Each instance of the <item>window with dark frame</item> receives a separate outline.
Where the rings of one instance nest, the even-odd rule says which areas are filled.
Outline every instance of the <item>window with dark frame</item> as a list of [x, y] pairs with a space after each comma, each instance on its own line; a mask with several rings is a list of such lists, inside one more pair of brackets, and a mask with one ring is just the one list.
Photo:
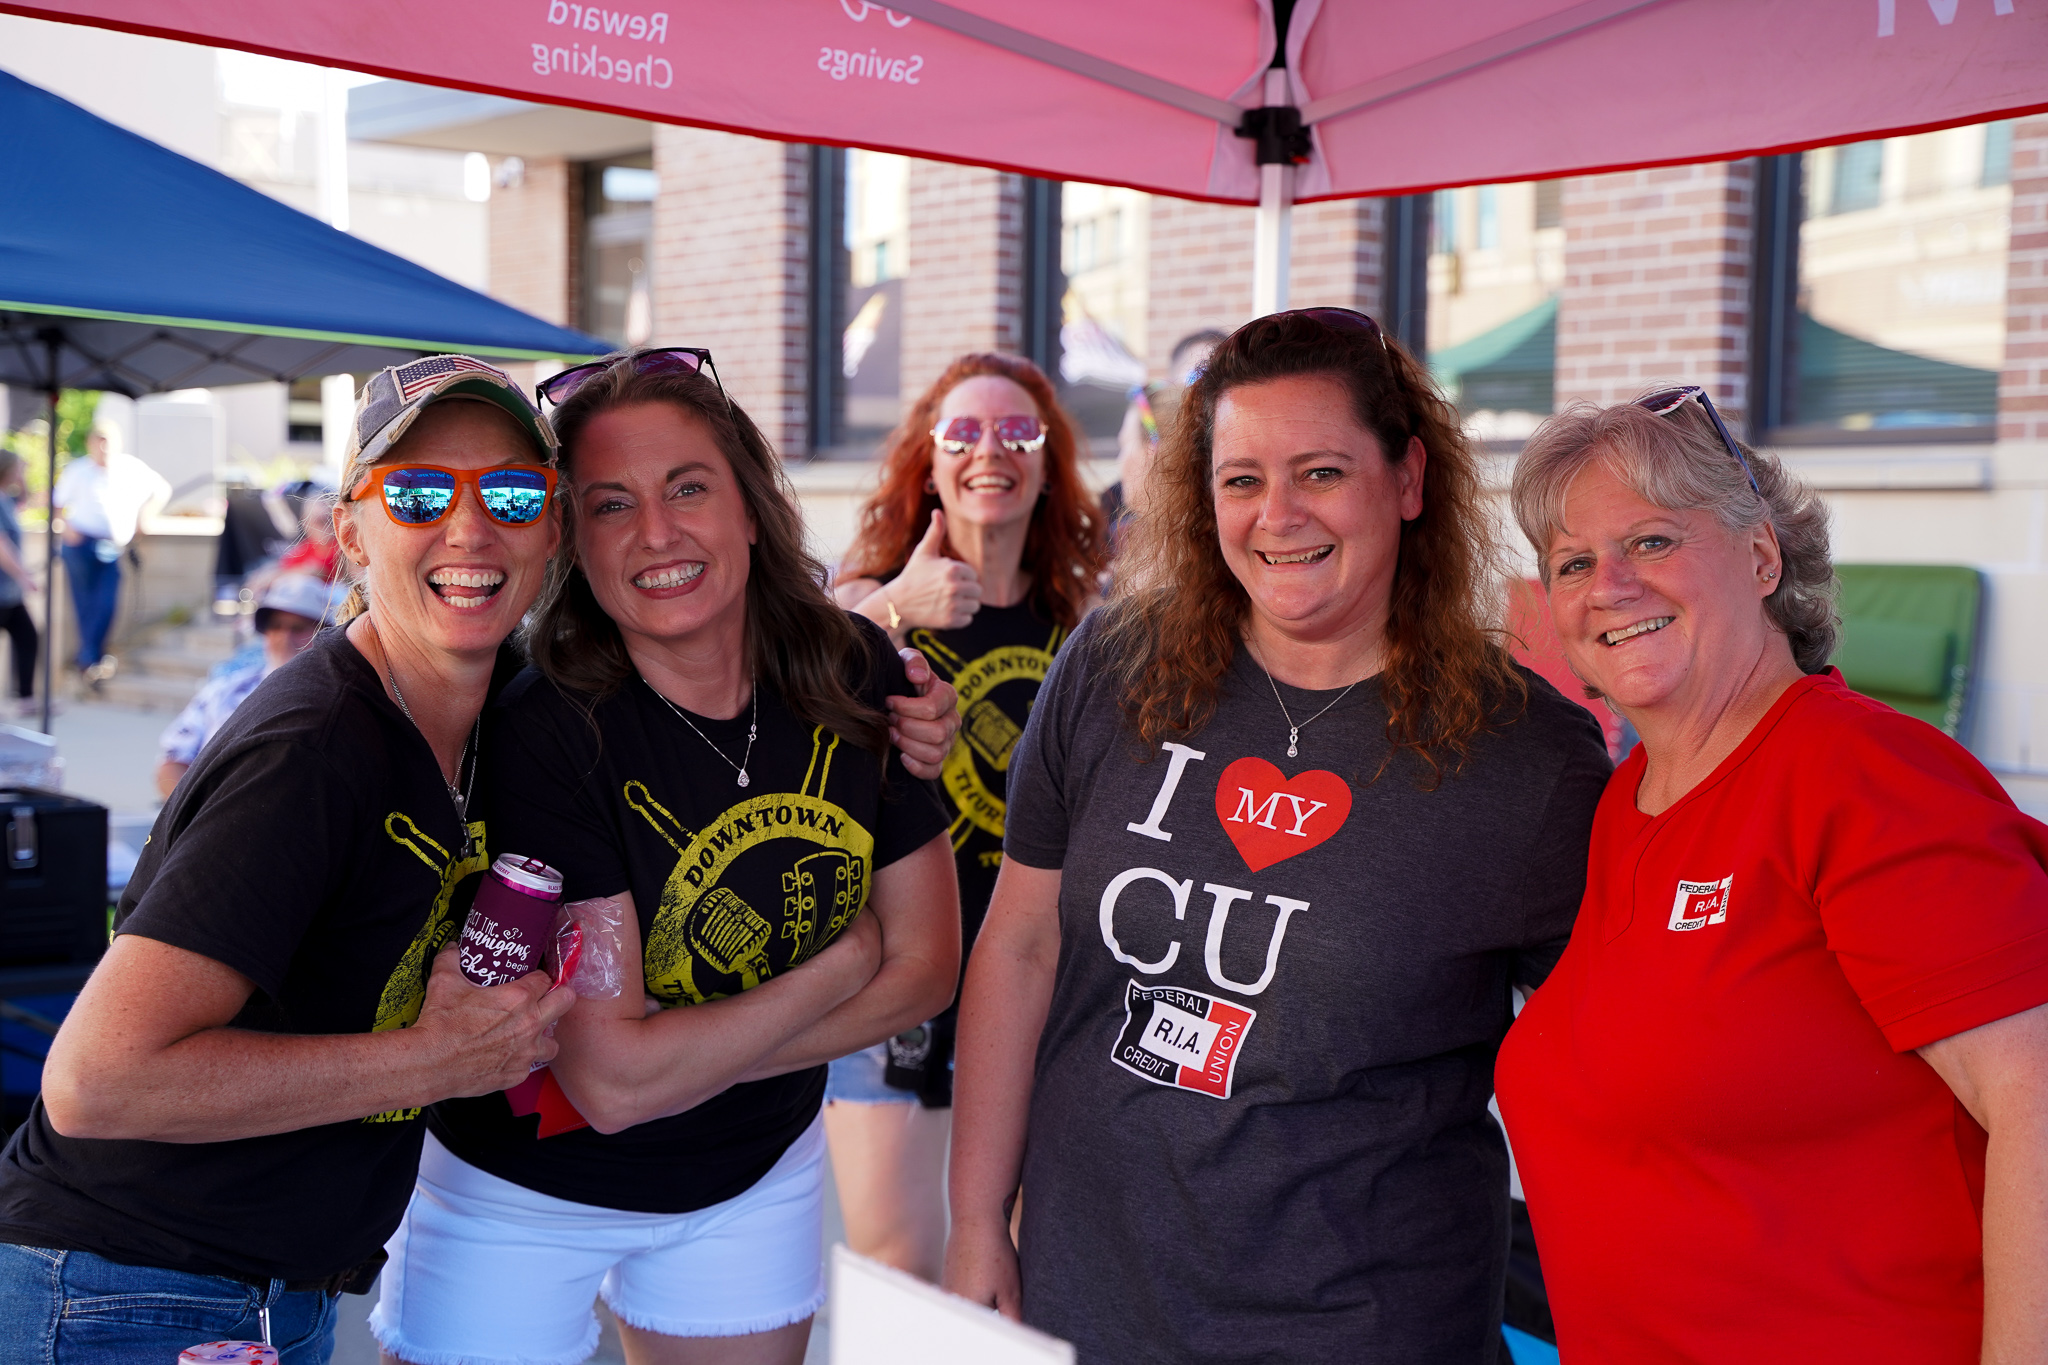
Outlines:
[[316, 376], [291, 381], [288, 386], [286, 404], [286, 438], [287, 442], [320, 444], [324, 437], [322, 380]]
[[653, 333], [650, 260], [652, 255], [653, 210], [658, 184], [651, 151], [584, 164], [582, 241], [580, 323], [583, 329], [621, 347], [646, 345]]
[[1759, 159], [1750, 428], [1755, 437], [1780, 444], [1991, 440], [1996, 433], [1998, 376], [2004, 356], [2006, 260], [2009, 240], [2011, 123], [1995, 122]]

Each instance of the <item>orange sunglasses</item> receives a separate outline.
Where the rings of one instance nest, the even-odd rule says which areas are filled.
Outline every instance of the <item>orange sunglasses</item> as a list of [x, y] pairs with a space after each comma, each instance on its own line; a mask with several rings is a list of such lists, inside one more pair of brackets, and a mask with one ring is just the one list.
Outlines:
[[485, 513], [500, 524], [517, 527], [535, 524], [543, 516], [557, 481], [556, 469], [526, 463], [479, 470], [461, 470], [425, 464], [402, 464], [372, 471], [377, 477], [351, 496], [354, 501], [370, 496], [373, 488], [380, 496], [387, 513], [396, 524], [412, 527], [433, 525], [448, 516], [465, 485], [473, 489]]

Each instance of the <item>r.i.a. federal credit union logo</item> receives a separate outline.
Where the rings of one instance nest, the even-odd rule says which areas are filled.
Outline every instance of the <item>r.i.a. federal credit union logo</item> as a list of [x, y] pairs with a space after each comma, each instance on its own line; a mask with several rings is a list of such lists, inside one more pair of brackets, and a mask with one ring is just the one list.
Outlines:
[[1668, 926], [1671, 931], [1692, 931], [1711, 925], [1723, 923], [1727, 917], [1731, 876], [1715, 881], [1678, 881]]
[[1116, 1064], [1155, 1084], [1194, 1091], [1223, 1099], [1230, 1098], [1235, 1064], [1257, 1012], [1208, 994], [1175, 987], [1144, 987], [1132, 980], [1127, 983], [1126, 1020], [1112, 1052]]

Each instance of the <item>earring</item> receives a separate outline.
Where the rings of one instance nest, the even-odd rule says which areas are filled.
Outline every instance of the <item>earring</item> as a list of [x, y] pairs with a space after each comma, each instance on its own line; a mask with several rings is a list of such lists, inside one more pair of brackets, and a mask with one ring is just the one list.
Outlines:
[[935, 495], [938, 491], [935, 481], [932, 477], [928, 475], [924, 483], [924, 490], [927, 494], [931, 494]]
[[1764, 580], [1768, 582], [1775, 580], [1778, 575], [1777, 570], [1767, 570], [1763, 576]]

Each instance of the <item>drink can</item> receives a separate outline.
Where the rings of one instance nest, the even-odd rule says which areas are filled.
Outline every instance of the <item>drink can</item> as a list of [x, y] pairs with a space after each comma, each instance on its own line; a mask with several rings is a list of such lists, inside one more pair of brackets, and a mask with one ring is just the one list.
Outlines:
[[563, 886], [561, 873], [539, 860], [512, 853], [499, 856], [483, 877], [459, 943], [460, 966], [468, 980], [481, 987], [511, 982], [543, 967], [543, 955], [553, 926]]

